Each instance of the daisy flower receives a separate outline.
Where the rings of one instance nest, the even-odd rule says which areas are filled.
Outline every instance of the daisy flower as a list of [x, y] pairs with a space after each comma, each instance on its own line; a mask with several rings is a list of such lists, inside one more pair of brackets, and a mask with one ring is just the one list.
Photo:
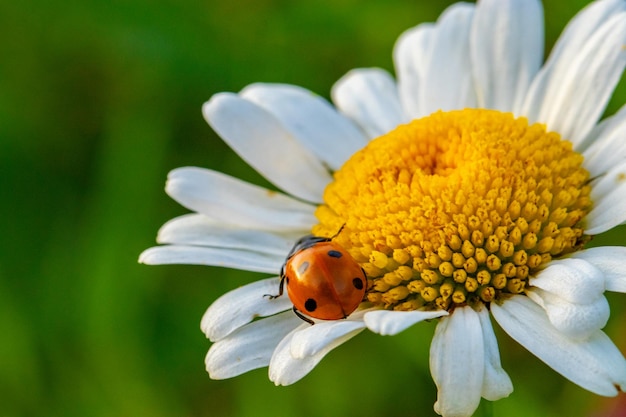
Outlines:
[[207, 123], [250, 165], [282, 191], [268, 190], [208, 169], [185, 167], [170, 172], [166, 188], [169, 195], [193, 212], [167, 222], [158, 233], [159, 246], [144, 251], [139, 261], [148, 264], [204, 264], [277, 274], [295, 241], [306, 234], [329, 237], [344, 229], [332, 240], [346, 250], [365, 271], [367, 287], [362, 304], [344, 320], [316, 320], [313, 326], [297, 317], [287, 295], [273, 299], [266, 295], [278, 293], [278, 275], [235, 289], [216, 300], [205, 313], [200, 326], [212, 343], [205, 360], [211, 378], [228, 378], [268, 365], [270, 379], [278, 385], [293, 384], [313, 369], [327, 353], [366, 329], [382, 335], [394, 335], [421, 321], [438, 320], [430, 350], [430, 371], [438, 389], [435, 411], [444, 416], [470, 416], [483, 398], [494, 401], [512, 393], [512, 381], [502, 367], [491, 318], [516, 341], [568, 380], [601, 396], [614, 396], [626, 388], [626, 360], [603, 330], [610, 313], [605, 291], [626, 292], [626, 247], [584, 248], [591, 237], [626, 223], [626, 106], [604, 121], [598, 122], [626, 65], [626, 1], [604, 0], [593, 2], [572, 19], [543, 64], [543, 9], [537, 0], [482, 0], [478, 4], [458, 3], [447, 8], [435, 24], [422, 24], [403, 33], [394, 48], [395, 78], [382, 69], [356, 69], [344, 76], [331, 88], [333, 105], [309, 91], [292, 85], [252, 84], [238, 93], [217, 93], [202, 108]]

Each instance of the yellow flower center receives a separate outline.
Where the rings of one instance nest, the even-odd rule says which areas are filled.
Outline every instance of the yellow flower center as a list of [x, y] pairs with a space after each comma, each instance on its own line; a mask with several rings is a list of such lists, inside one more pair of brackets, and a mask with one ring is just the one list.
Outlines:
[[374, 140], [348, 160], [325, 190], [325, 203], [317, 208], [316, 215], [320, 223], [312, 228], [315, 235], [332, 236], [345, 224], [344, 228], [334, 240], [346, 248], [363, 267], [368, 277], [367, 301], [389, 309], [412, 310], [419, 308], [452, 309], [456, 306], [491, 301], [507, 293], [522, 293], [528, 285], [528, 279], [550, 260], [581, 248], [587, 238], [583, 229], [583, 220], [591, 208], [589, 174], [582, 166], [583, 157], [572, 149], [572, 144], [539, 124], [529, 125], [526, 119], [491, 110], [466, 109], [461, 111], [439, 112], [402, 126]]

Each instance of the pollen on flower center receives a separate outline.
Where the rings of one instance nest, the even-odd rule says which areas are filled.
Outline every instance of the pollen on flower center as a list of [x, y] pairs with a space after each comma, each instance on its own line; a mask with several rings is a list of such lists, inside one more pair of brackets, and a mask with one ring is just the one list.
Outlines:
[[585, 216], [591, 208], [589, 174], [582, 166], [583, 157], [572, 149], [572, 144], [539, 124], [529, 125], [526, 119], [491, 110], [466, 109], [461, 111], [441, 112], [412, 122], [374, 140], [345, 163], [325, 190], [325, 203], [317, 208], [316, 215], [320, 223], [313, 228], [314, 235], [331, 236], [345, 224], [344, 229], [334, 240], [346, 248], [363, 267], [368, 277], [367, 301], [390, 309], [407, 310], [422, 308], [450, 309], [468, 303], [489, 302], [507, 293], [522, 293], [527, 286], [529, 277], [550, 260], [581, 248], [586, 239], [583, 228]]

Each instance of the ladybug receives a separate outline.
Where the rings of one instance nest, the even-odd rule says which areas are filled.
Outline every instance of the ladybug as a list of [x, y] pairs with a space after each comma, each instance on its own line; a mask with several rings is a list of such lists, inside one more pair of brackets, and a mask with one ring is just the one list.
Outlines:
[[351, 255], [331, 238], [308, 235], [298, 240], [289, 253], [284, 264], [281, 269], [279, 291], [278, 295], [269, 295], [272, 299], [281, 296], [286, 283], [288, 295], [293, 304], [293, 309], [296, 315], [310, 324], [315, 324], [312, 320], [306, 317], [302, 313], [313, 318], [325, 320], [333, 320], [344, 319], [355, 310], [364, 298], [367, 281], [365, 272]]

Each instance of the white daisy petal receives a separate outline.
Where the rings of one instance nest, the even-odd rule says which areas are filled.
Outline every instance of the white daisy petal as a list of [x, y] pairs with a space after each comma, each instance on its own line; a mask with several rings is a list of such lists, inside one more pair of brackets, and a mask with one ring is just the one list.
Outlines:
[[481, 326], [485, 352], [485, 367], [483, 384], [481, 394], [482, 397], [490, 401], [494, 401], [509, 396], [513, 391], [513, 387], [511, 379], [501, 365], [498, 346], [496, 338], [489, 316], [488, 309], [482, 306], [478, 312]]
[[158, 232], [157, 242], [161, 244], [169, 244], [216, 247], [221, 248], [234, 248], [262, 253], [266, 253], [286, 257], [296, 241], [307, 232], [305, 231], [286, 233], [272, 233], [267, 231], [247, 229], [217, 221], [200, 214], [193, 213], [177, 217], [164, 224]]
[[[584, 8], [569, 22], [554, 46], [546, 63], [546, 67], [556, 65], [563, 65], [564, 62], [571, 61], [584, 46], [592, 35], [613, 16], [626, 10], [626, 5], [623, 0], [605, 0], [592, 2]], [[542, 73], [537, 76], [544, 76]]]
[[211, 341], [219, 341], [241, 327], [260, 317], [270, 316], [290, 309], [293, 305], [286, 294], [271, 300], [266, 294], [274, 295], [278, 293], [280, 278], [270, 278], [251, 283], [231, 291], [218, 298], [207, 310], [201, 319], [201, 329]]
[[484, 378], [485, 358], [483, 333], [479, 316], [470, 306], [456, 308], [449, 317], [444, 317], [437, 325], [430, 349], [430, 364], [431, 374], [438, 389], [437, 401], [434, 407], [436, 412], [444, 416], [471, 416], [478, 406], [480, 401]]
[[182, 205], [189, 209], [203, 214], [223, 223], [236, 225], [243, 228], [278, 231], [294, 231], [310, 230], [311, 225], [317, 221], [314, 215], [315, 206], [301, 202], [281, 193], [262, 188], [218, 172], [206, 169], [191, 167], [177, 168], [169, 173], [166, 189], [167, 193]]
[[603, 295], [591, 302], [582, 304], [574, 303], [565, 300], [559, 296], [537, 288], [528, 290], [527, 295], [535, 302], [543, 307], [550, 321], [554, 326], [558, 330], [571, 339], [586, 339], [598, 330], [603, 328], [606, 324], [610, 315], [609, 303]]
[[544, 310], [537, 304], [524, 295], [515, 295], [500, 304], [491, 303], [491, 312], [498, 323], [511, 337], [563, 376], [582, 387], [599, 395], [612, 396], [617, 394], [617, 387], [623, 391], [626, 387], [626, 361], [620, 352], [605, 334], [599, 330], [586, 340], [575, 340], [569, 338], [555, 328], [550, 322]]
[[398, 39], [394, 48], [393, 55], [398, 83], [399, 96], [405, 113], [409, 120], [419, 117], [422, 113], [420, 107], [420, 90], [423, 86], [424, 67], [426, 63], [424, 55], [430, 44], [434, 30], [434, 25], [429, 23], [419, 25], [404, 32]]
[[626, 13], [620, 13], [612, 17], [598, 29], [565, 65], [556, 65], [552, 71], [559, 71], [551, 76], [551, 84], [545, 86], [546, 93], [536, 120], [547, 125], [548, 129], [559, 132], [563, 138], [571, 141], [576, 146], [581, 143], [603, 113], [615, 87], [619, 80], [626, 64], [626, 50], [623, 46], [626, 42]]
[[626, 9], [626, 4], [621, 0], [606, 0], [604, 1], [594, 1], [581, 11], [569, 22], [553, 48], [547, 61], [535, 78], [531, 85], [522, 109], [521, 113], [528, 117], [531, 122], [545, 121], [551, 109], [548, 103], [559, 87], [563, 75], [568, 69], [596, 31], [614, 15]]
[[164, 245], [150, 248], [141, 253], [138, 262], [150, 265], [186, 264], [191, 265], [203, 265], [224, 267], [256, 272], [275, 273], [280, 270], [285, 258], [279, 255], [234, 249], [180, 245]]
[[298, 141], [278, 119], [266, 110], [234, 93], [218, 93], [203, 105], [203, 114], [206, 120], [230, 147], [247, 163], [271, 182], [288, 193], [305, 200], [317, 203], [321, 202], [324, 188], [332, 179], [325, 167], [315, 156]]
[[594, 202], [594, 206], [586, 218], [588, 226], [584, 233], [591, 235], [599, 234], [611, 229], [616, 226], [626, 222], [626, 161], [612, 168], [593, 185], [590, 196]]
[[471, 58], [478, 103], [479, 107], [508, 111], [518, 111], [528, 87], [541, 65], [543, 57], [543, 11], [541, 3], [536, 0], [482, 0], [477, 6], [471, 33]]
[[608, 197], [613, 193], [616, 192], [625, 180], [624, 176], [626, 175], [626, 161], [622, 161], [622, 162], [611, 167], [605, 174], [591, 180], [591, 185], [592, 184], [590, 196], [596, 204], [594, 206], [599, 202]]
[[[269, 378], [277, 385], [289, 385], [295, 383], [309, 373], [323, 358], [328, 353], [336, 347], [342, 344], [360, 332], [360, 330], [355, 330], [333, 340], [327, 340], [324, 346], [314, 354], [297, 358], [292, 357], [292, 342], [295, 335], [302, 331], [312, 326], [307, 323], [305, 323], [294, 330], [283, 339], [275, 350], [269, 365]], [[315, 326], [321, 325], [317, 323]]]
[[272, 355], [279, 342], [291, 331], [303, 322], [291, 312], [286, 312], [247, 324], [212, 345], [207, 354], [205, 361], [206, 369], [212, 379], [222, 379], [234, 377], [257, 368], [268, 366]]
[[602, 296], [605, 289], [604, 284], [604, 277], [601, 271], [590, 263], [581, 259], [568, 258], [559, 260], [552, 261], [545, 269], [539, 272], [537, 276], [530, 279], [529, 282], [531, 286], [538, 287], [546, 291], [556, 294], [561, 298], [572, 303], [585, 303], [594, 301]]
[[273, 114], [287, 130], [333, 170], [339, 169], [349, 157], [367, 143], [366, 138], [351, 121], [341, 115], [324, 99], [308, 90], [296, 86], [281, 84], [267, 84], [260, 83], [247, 86], [240, 94], [244, 98]]
[[476, 98], [471, 71], [467, 71], [470, 66], [470, 54], [469, 37], [474, 11], [474, 5], [463, 3], [456, 3], [446, 9], [439, 18], [430, 38], [428, 48], [424, 53], [421, 64], [425, 67], [422, 72], [425, 82], [421, 83], [420, 93], [420, 113], [416, 116], [425, 116], [439, 110], [447, 111], [472, 107], [476, 107]]
[[595, 178], [605, 174], [612, 167], [626, 161], [626, 142], [624, 138], [626, 135], [626, 106], [623, 106], [616, 114], [606, 119], [594, 128], [583, 142], [581, 146], [585, 149], [583, 153], [584, 159], [584, 166], [590, 173], [590, 178]]
[[394, 129], [399, 125], [408, 121], [400, 102], [396, 84], [390, 74], [384, 70], [376, 68], [352, 70], [335, 83], [331, 91], [332, 99], [340, 111], [359, 125], [370, 139], [380, 136]]
[[442, 310], [430, 311], [400, 311], [378, 310], [365, 313], [364, 318], [365, 323], [370, 331], [383, 335], [394, 335], [401, 332], [415, 324], [422, 321], [449, 315], [446, 311]]
[[464, 3], [455, 3], [443, 12], [436, 25], [422, 24], [410, 29], [400, 36], [394, 49], [394, 58], [398, 80], [400, 98], [406, 113], [411, 119], [425, 116], [437, 110], [449, 110], [475, 106], [476, 102], [471, 74], [467, 69], [470, 65], [469, 46], [469, 34], [471, 26], [474, 6]]
[[340, 340], [348, 340], [365, 329], [365, 325], [362, 319], [356, 320], [344, 320], [322, 321], [297, 332], [293, 336], [290, 349], [291, 355], [294, 359], [302, 359], [308, 356], [312, 356], [324, 350], [328, 345]]
[[607, 291], [622, 292], [626, 292], [626, 247], [618, 246], [613, 246], [609, 247], [596, 247], [573, 253], [571, 257], [583, 259], [592, 264], [601, 271], [605, 279], [605, 286]]

